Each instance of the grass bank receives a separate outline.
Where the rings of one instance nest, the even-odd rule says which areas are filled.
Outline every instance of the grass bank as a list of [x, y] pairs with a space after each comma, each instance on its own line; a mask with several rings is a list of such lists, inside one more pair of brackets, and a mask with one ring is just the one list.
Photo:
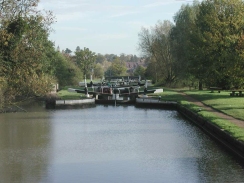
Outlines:
[[183, 91], [187, 94], [201, 101], [205, 104], [226, 114], [234, 117], [238, 119], [244, 120], [244, 111], [243, 113], [244, 105], [244, 97], [230, 97], [230, 92], [228, 91], [221, 91], [220, 93], [216, 92], [212, 93], [211, 92], [207, 90], [202, 90], [204, 91]]
[[[238, 119], [244, 120], [244, 115], [243, 111], [244, 107], [244, 97], [230, 97], [230, 92], [226, 91], [221, 91], [221, 93], [216, 92], [212, 93], [208, 90], [199, 91], [197, 90], [180, 90], [207, 105], [219, 111]], [[210, 112], [205, 110], [194, 104], [187, 101], [185, 97], [178, 93], [178, 90], [170, 89], [164, 89], [164, 93], [160, 93], [161, 100], [176, 101], [180, 104], [192, 111], [196, 113], [216, 125], [223, 129], [230, 134], [235, 138], [239, 140], [244, 141], [244, 129], [237, 126], [226, 119], [222, 119]]]
[[57, 95], [58, 97], [63, 100], [67, 100], [71, 99], [73, 100], [77, 99], [86, 98], [84, 94], [71, 92], [68, 92], [68, 88], [74, 88], [83, 90], [84, 88], [85, 87], [80, 88], [82, 87], [67, 86], [63, 88], [57, 93]]

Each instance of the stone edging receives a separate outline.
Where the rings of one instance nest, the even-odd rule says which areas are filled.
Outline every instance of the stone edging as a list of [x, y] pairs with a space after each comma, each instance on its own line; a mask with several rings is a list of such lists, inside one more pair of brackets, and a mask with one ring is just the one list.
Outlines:
[[195, 124], [199, 127], [211, 137], [218, 142], [236, 157], [244, 163], [244, 143], [235, 139], [229, 134], [222, 129], [200, 116], [198, 114], [191, 111], [183, 106], [178, 104], [177, 107], [177, 111], [187, 118], [189, 120]]

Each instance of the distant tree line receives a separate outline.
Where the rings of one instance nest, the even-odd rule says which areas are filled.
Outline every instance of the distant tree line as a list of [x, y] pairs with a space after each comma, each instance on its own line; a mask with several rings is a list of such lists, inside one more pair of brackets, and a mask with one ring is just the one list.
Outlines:
[[160, 21], [153, 27], [149, 29], [143, 27], [139, 35], [139, 46], [141, 51], [149, 60], [149, 64], [146, 70], [146, 74], [156, 82], [171, 86], [181, 84], [191, 85], [197, 82], [200, 90], [205, 86], [217, 86], [225, 89], [236, 88], [242, 88], [244, 84], [244, 11], [244, 2], [241, 0], [204, 0], [200, 3], [195, 0], [192, 5], [183, 5], [174, 17], [174, 24], [169, 21]]
[[[107, 54], [103, 55], [101, 54], [97, 54], [96, 64], [101, 66], [102, 69], [103, 67], [104, 76], [113, 76], [135, 75], [139, 75], [137, 74], [144, 76], [147, 63], [144, 63], [144, 59], [135, 55], [127, 55], [123, 53], [118, 56], [114, 54]], [[127, 66], [126, 63], [130, 63], [131, 64], [138, 65], [136, 64], [142, 62], [142, 59], [144, 64], [142, 64], [143, 66], [140, 65], [135, 68], [134, 68], [132, 73], [130, 72], [129, 71]]]
[[[144, 76], [147, 63], [146, 62], [144, 58], [137, 57], [136, 55], [127, 55], [123, 53], [118, 56], [119, 55], [111, 54], [103, 54], [105, 55], [98, 53], [97, 55], [96, 53], [89, 50], [89, 48], [84, 48], [83, 50], [78, 46], [77, 46], [75, 51], [72, 55], [72, 51], [68, 48], [67, 48], [61, 52], [70, 57], [70, 58], [75, 65], [80, 69], [83, 74], [83, 78], [85, 77], [89, 80], [91, 75], [93, 79], [101, 79], [106, 76], [112, 76], [139, 75]], [[128, 70], [127, 63], [131, 63], [128, 65], [133, 65], [133, 67], [130, 71]], [[59, 50], [59, 48], [56, 49]]]

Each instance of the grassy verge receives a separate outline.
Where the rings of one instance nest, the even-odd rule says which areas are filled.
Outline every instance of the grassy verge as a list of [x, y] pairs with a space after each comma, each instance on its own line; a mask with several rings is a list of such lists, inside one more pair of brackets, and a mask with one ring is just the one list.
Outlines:
[[72, 100], [70, 99], [74, 100], [77, 99], [86, 98], [84, 94], [78, 93], [68, 92], [68, 88], [72, 88], [83, 89], [85, 88], [71, 86], [67, 86], [63, 88], [62, 88], [57, 94], [60, 99], [65, 100], [70, 100], [68, 99]]
[[[244, 120], [243, 107], [244, 97], [230, 97], [229, 93], [230, 92], [226, 91], [220, 93], [214, 92], [216, 93], [210, 93], [212, 92], [206, 90], [202, 91], [193, 91], [185, 90], [184, 92], [189, 95], [216, 109], [222, 112], [237, 118]], [[161, 100], [176, 101], [180, 104], [192, 111], [196, 113], [219, 127], [224, 130], [235, 138], [244, 142], [244, 129], [241, 128], [237, 126], [229, 121], [225, 119], [221, 119], [217, 116], [210, 112], [203, 110], [205, 109], [200, 109], [200, 107], [194, 104], [187, 101], [184, 96], [183, 96], [176, 91], [178, 90], [164, 89], [164, 93], [160, 93], [161, 99]], [[242, 113], [239, 111], [242, 110]]]
[[223, 119], [221, 119], [215, 115], [210, 112], [205, 111], [201, 111], [201, 112], [197, 113], [202, 116], [206, 119], [219, 127], [224, 130], [232, 136], [238, 140], [243, 141], [244, 143], [244, 129], [243, 129], [239, 127], [227, 120]]
[[153, 94], [149, 94], [149, 96], [156, 97], [157, 97], [161, 96], [161, 100], [164, 101], [172, 101], [181, 102], [185, 101], [186, 103], [185, 97], [181, 95], [177, 92], [175, 90], [167, 89], [167, 88], [161, 93]]
[[230, 97], [230, 92], [228, 91], [221, 91], [221, 93], [216, 92], [212, 93], [211, 92], [207, 90], [202, 90], [204, 91], [185, 91], [186, 94], [190, 95], [195, 98], [201, 101], [205, 104], [210, 106], [224, 113], [234, 117], [238, 119], [244, 120], [244, 111], [243, 113], [244, 105], [244, 97]]

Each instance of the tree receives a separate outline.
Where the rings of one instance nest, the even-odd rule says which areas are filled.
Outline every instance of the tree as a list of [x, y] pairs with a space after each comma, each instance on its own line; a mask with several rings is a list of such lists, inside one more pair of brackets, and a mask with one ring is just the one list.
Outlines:
[[105, 60], [102, 65], [104, 73], [106, 74], [103, 74], [109, 76], [105, 73], [108, 73], [108, 69], [110, 68], [111, 64], [111, 62], [110, 62], [106, 60]]
[[130, 59], [130, 62], [137, 62], [138, 60], [137, 56], [136, 55], [132, 55]]
[[134, 76], [139, 76], [140, 75], [142, 77], [146, 76], [145, 75], [146, 69], [143, 67], [139, 65], [135, 70], [134, 72]]
[[147, 79], [151, 79], [153, 83], [156, 83], [158, 80], [158, 73], [160, 72], [160, 68], [158, 68], [156, 62], [154, 58], [151, 58], [149, 63], [148, 63], [147, 67], [145, 71], [145, 76]]
[[0, 13], [1, 17], [0, 22], [0, 55], [2, 55], [1, 68], [2, 72], [0, 73], [0, 77], [3, 78], [5, 85], [4, 94], [6, 101], [10, 102], [17, 96], [27, 97], [35, 95], [45, 95], [50, 89], [53, 78], [49, 73], [44, 72], [48, 66], [44, 59], [45, 53], [45, 45], [48, 41], [48, 35], [51, 29], [50, 26], [53, 23], [54, 19], [51, 13], [43, 14], [35, 9], [38, 1], [32, 0], [15, 1], [9, 0], [4, 1], [0, 1]]
[[104, 55], [107, 61], [112, 62], [117, 56], [118, 55], [112, 54], [106, 54]]
[[37, 9], [36, 8], [38, 4], [39, 0], [4, 0], [0, 0], [0, 5], [1, 19], [4, 20], [11, 20], [16, 18], [17, 17], [27, 17], [32, 14], [33, 15], [35, 15], [39, 13]]
[[56, 50], [56, 51], [60, 52], [60, 47], [58, 46]]
[[99, 53], [98, 52], [96, 59], [96, 63], [100, 63], [101, 64], [106, 60], [105, 56]]
[[106, 74], [108, 76], [119, 76], [126, 75], [126, 72], [127, 68], [125, 62], [121, 61], [118, 57], [114, 59], [111, 65], [107, 71]]
[[76, 59], [76, 63], [81, 70], [86, 77], [91, 71], [94, 67], [94, 65], [96, 60], [96, 56], [95, 52], [90, 51], [89, 48], [84, 48], [84, 49], [77, 52], [75, 52]]
[[68, 48], [66, 48], [64, 52], [65, 54], [69, 55], [73, 52]]
[[195, 23], [196, 19], [196, 15], [198, 11], [199, 7], [199, 3], [195, 0], [192, 6], [188, 5], [183, 5], [179, 11], [175, 14], [174, 19], [175, 25], [172, 29], [170, 33], [171, 45], [171, 52], [173, 56], [176, 63], [175, 68], [178, 74], [181, 81], [184, 79], [185, 80], [189, 80], [190, 83], [191, 81], [193, 76], [189, 71], [190, 60], [192, 55], [191, 50], [190, 40], [192, 37], [193, 30], [195, 30], [196, 25]]
[[100, 63], [97, 63], [94, 68], [94, 77], [97, 78], [102, 78], [104, 76], [104, 72], [103, 67]]
[[76, 52], [79, 52], [81, 50], [79, 46], [76, 47]]
[[193, 74], [201, 79], [206, 81], [209, 86], [214, 85], [224, 88], [237, 87], [241, 87], [243, 84], [243, 59], [241, 58], [239, 53], [243, 52], [242, 48], [238, 48], [238, 44], [242, 39], [244, 23], [243, 18], [244, 14], [243, 10], [244, 6], [244, 2], [240, 0], [211, 0], [207, 1], [203, 1], [199, 6], [199, 11], [196, 18], [196, 28], [190, 40], [191, 44], [192, 61], [190, 66]]
[[75, 85], [83, 78], [81, 74], [80, 70], [75, 64], [72, 60], [71, 57], [68, 57], [58, 52], [56, 52], [54, 61], [52, 63], [53, 68], [55, 68], [54, 72], [54, 76], [55, 76], [60, 86]]
[[125, 53], [121, 53], [119, 58], [120, 58], [121, 61], [126, 61], [124, 62], [128, 61], [126, 59], [126, 54]]
[[173, 57], [172, 56], [170, 44], [170, 32], [173, 26], [173, 25], [170, 21], [166, 21], [162, 22], [159, 21], [155, 26], [151, 28], [151, 32], [147, 29], [143, 28], [139, 34], [139, 47], [143, 54], [147, 57], [151, 58], [151, 61], [155, 61], [156, 66], [157, 70], [154, 71], [159, 75], [155, 78], [157, 83], [157, 78], [162, 78], [163, 81], [170, 85], [177, 79], [177, 73], [175, 70], [175, 61]]

